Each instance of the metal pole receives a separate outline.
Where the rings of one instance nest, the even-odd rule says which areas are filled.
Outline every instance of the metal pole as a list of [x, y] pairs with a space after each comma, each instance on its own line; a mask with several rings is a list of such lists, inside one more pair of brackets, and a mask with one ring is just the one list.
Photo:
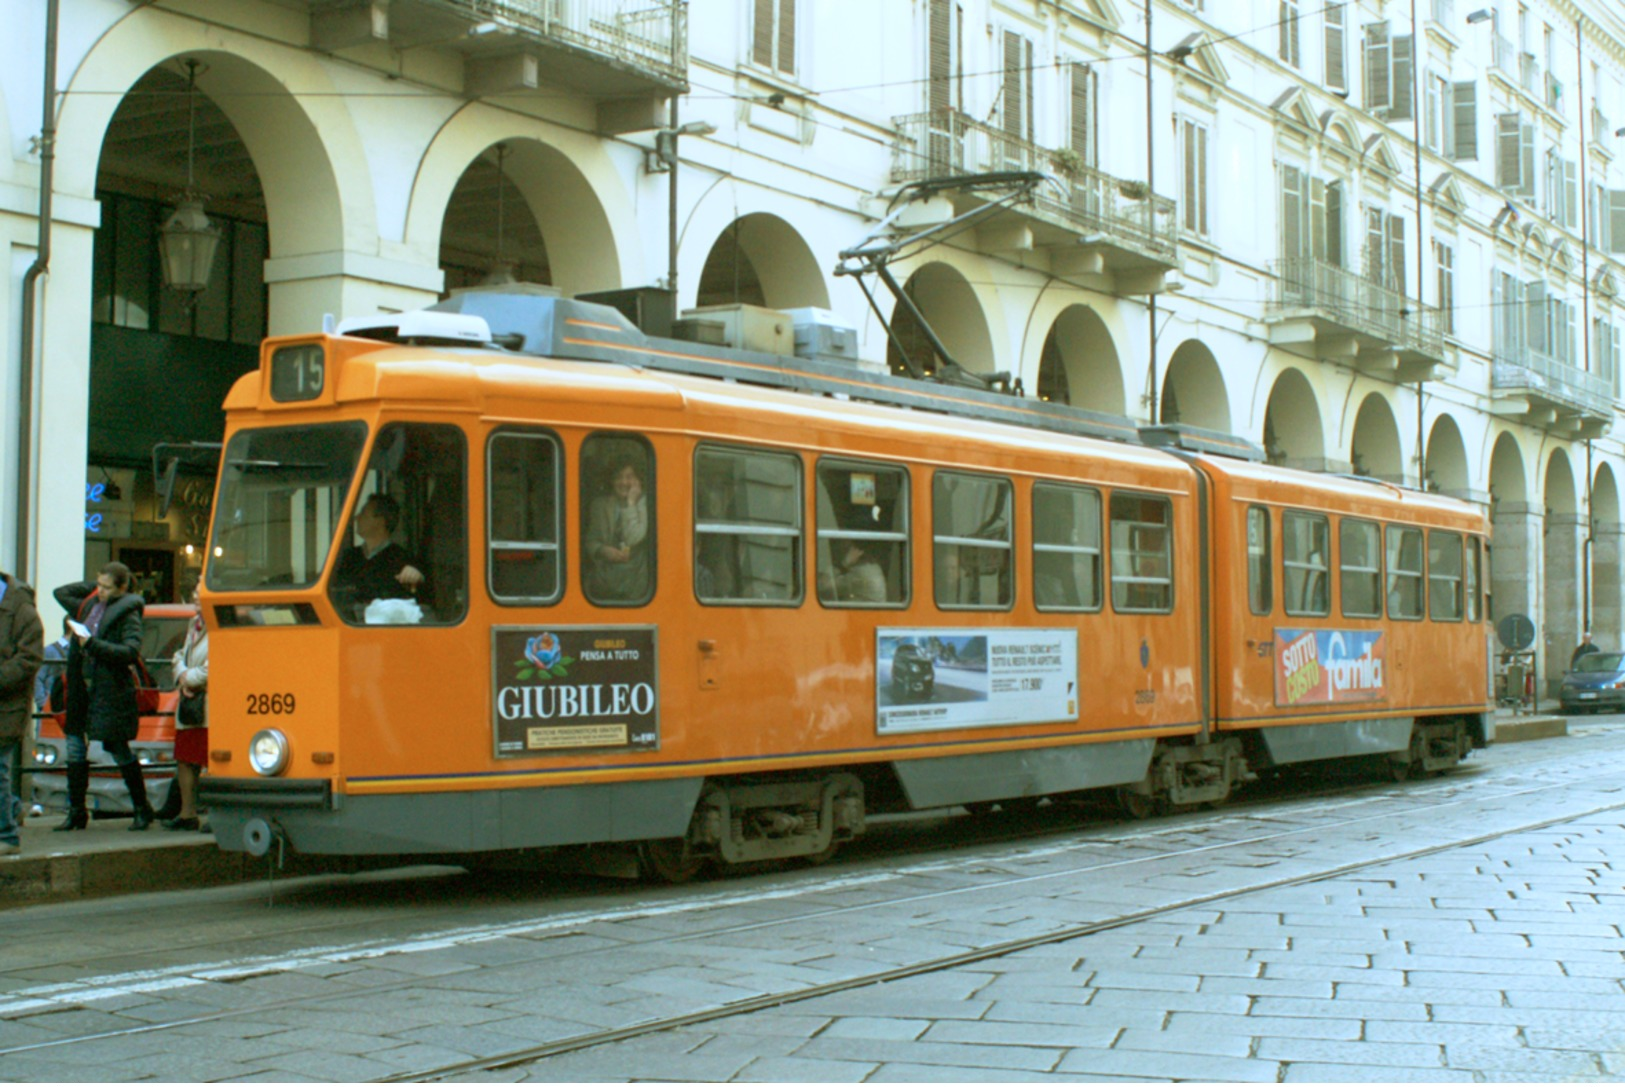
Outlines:
[[669, 118], [668, 122], [670, 157], [668, 164], [668, 265], [667, 288], [672, 294], [673, 316], [677, 314], [678, 306], [677, 292], [678, 286], [678, 158], [677, 151], [679, 119], [679, 96], [674, 92], [669, 103]]
[[[1589, 303], [1589, 223], [1587, 191], [1586, 117], [1584, 107], [1583, 14], [1576, 14], [1576, 110], [1578, 119], [1579, 153], [1579, 189], [1578, 196], [1581, 233], [1582, 281], [1582, 319], [1580, 331], [1585, 372], [1591, 372], [1591, 325]], [[1593, 443], [1590, 437], [1585, 439], [1586, 457], [1585, 513], [1586, 529], [1582, 553], [1583, 630], [1592, 630], [1593, 606], [1592, 558], [1594, 538], [1594, 521], [1592, 513], [1593, 489]]]
[[[1154, 60], [1152, 27], [1153, 11], [1153, 0], [1144, 0], [1145, 34], [1146, 155], [1148, 228], [1154, 235], [1156, 219], [1152, 203], [1155, 191], [1154, 146], [1153, 70]], [[1149, 293], [1148, 306], [1149, 375], [1148, 386], [1148, 422], [1153, 425], [1159, 423], [1157, 337], [1157, 292]]]
[[[1417, 266], [1415, 329], [1420, 333], [1425, 323], [1425, 241], [1423, 215], [1421, 116], [1424, 104], [1421, 95], [1421, 67], [1423, 36], [1420, 32], [1416, 0], [1409, 0], [1412, 32], [1412, 94], [1414, 173], [1416, 200]], [[1419, 378], [1416, 385], [1417, 406], [1416, 410], [1418, 487], [1425, 490], [1427, 485], [1424, 407], [1424, 381]]]

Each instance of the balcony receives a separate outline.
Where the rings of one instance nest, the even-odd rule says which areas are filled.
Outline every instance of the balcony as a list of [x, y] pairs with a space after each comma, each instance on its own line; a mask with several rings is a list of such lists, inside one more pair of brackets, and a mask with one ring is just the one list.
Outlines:
[[1613, 416], [1613, 398], [1609, 381], [1602, 374], [1588, 372], [1545, 353], [1522, 347], [1508, 351], [1497, 344], [1493, 363], [1491, 412], [1497, 416], [1549, 429], [1576, 438], [1598, 438], [1609, 430]]
[[463, 54], [466, 93], [476, 96], [534, 90], [541, 81], [602, 100], [655, 100], [687, 90], [687, 0], [293, 0], [310, 11], [313, 46], [327, 52], [371, 44], [387, 44], [391, 49], [432, 48]]
[[[1048, 248], [1056, 275], [1108, 274], [1115, 278], [1115, 289], [1124, 294], [1158, 293], [1177, 264], [1178, 227], [1174, 200], [1151, 193], [1145, 183], [1120, 179], [1088, 166], [1056, 163], [1056, 153], [951, 109], [895, 118], [892, 180], [901, 183], [1015, 171], [1035, 171], [1059, 176], [1057, 184], [1042, 184], [1029, 202], [1007, 207], [978, 223], [977, 234], [982, 248], [993, 253]], [[956, 214], [997, 199], [1001, 192], [983, 188], [951, 196]]]
[[1361, 371], [1403, 383], [1432, 380], [1446, 360], [1442, 316], [1436, 307], [1423, 306], [1397, 291], [1324, 260], [1304, 257], [1278, 260], [1271, 265], [1276, 290], [1264, 316], [1272, 345], [1307, 358], [1341, 361]]

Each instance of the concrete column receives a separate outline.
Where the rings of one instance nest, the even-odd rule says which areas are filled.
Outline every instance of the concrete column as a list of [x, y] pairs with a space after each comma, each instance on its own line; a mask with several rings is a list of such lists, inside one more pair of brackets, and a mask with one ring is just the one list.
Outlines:
[[1577, 514], [1552, 514], [1546, 518], [1544, 541], [1544, 569], [1541, 632], [1543, 688], [1550, 697], [1556, 695], [1573, 650], [1579, 644], [1581, 633], [1581, 584], [1579, 574], [1581, 569], [1585, 519]]
[[1492, 595], [1492, 620], [1513, 614], [1525, 614], [1539, 624], [1536, 608], [1535, 577], [1539, 567], [1541, 532], [1544, 509], [1535, 505], [1502, 501], [1492, 507], [1492, 546], [1489, 582]]
[[1594, 532], [1591, 556], [1592, 578], [1592, 628], [1596, 644], [1609, 649], [1625, 648], [1625, 583], [1622, 579], [1622, 563], [1625, 559], [1625, 527], [1617, 524], [1597, 526]]
[[334, 252], [268, 259], [263, 272], [270, 294], [269, 332], [270, 336], [320, 332], [325, 313], [340, 318], [423, 308], [435, 302], [444, 280], [442, 270], [353, 252]]

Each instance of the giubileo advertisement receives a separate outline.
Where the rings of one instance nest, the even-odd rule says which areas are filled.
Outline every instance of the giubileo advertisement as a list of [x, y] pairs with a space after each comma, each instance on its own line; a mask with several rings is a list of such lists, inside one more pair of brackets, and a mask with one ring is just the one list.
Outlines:
[[1381, 631], [1277, 629], [1275, 633], [1276, 658], [1275, 681], [1277, 706], [1290, 706], [1375, 701], [1385, 698], [1385, 645]]
[[493, 729], [496, 757], [512, 758], [590, 750], [652, 750], [658, 747], [658, 680], [656, 662], [656, 630], [652, 627], [493, 627]]
[[1078, 637], [1075, 629], [980, 629], [953, 630], [931, 629], [882, 629], [877, 631], [877, 730], [882, 734], [1075, 720], [1078, 712]]

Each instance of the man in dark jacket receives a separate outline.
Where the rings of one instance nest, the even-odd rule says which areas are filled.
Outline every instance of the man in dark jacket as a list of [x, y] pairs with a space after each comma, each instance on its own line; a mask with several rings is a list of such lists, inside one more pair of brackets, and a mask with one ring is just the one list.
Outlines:
[[43, 628], [36, 610], [32, 588], [8, 574], [0, 573], [0, 855], [16, 853], [20, 847], [21, 792], [20, 781], [22, 742], [32, 718], [34, 680], [43, 658]]
[[140, 719], [133, 672], [140, 659], [144, 602], [139, 594], [131, 592], [131, 572], [123, 563], [106, 564], [95, 582], [70, 583], [54, 590], [54, 598], [80, 626], [73, 631], [65, 676], [66, 719], [63, 727], [68, 742], [69, 812], [57, 831], [83, 829], [89, 822], [85, 804], [89, 778], [88, 743], [97, 740], [118, 765], [129, 793], [134, 815], [131, 830], [146, 830], [155, 818], [147, 799], [141, 768], [129, 745], [138, 733]]

